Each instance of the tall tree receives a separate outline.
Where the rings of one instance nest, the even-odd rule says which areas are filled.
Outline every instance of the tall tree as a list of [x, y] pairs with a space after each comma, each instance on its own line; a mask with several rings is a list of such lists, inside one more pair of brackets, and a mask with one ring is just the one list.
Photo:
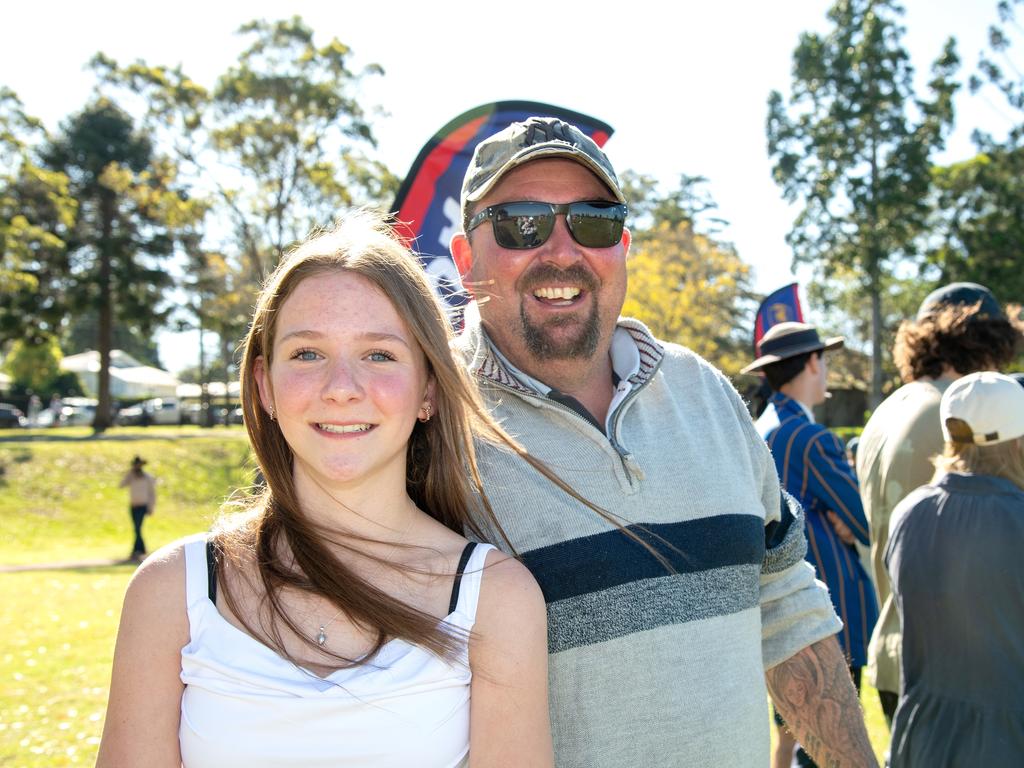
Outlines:
[[[152, 333], [152, 323], [147, 323], [145, 328], [129, 317], [129, 322], [114, 322], [111, 344], [112, 349], [121, 350], [142, 363], [156, 367], [162, 367], [155, 337]], [[84, 309], [68, 317], [65, 329], [60, 338], [61, 348], [69, 354], [74, 354], [97, 347], [97, 341], [99, 334], [99, 312], [93, 309]]]
[[899, 262], [917, 257], [916, 241], [927, 219], [931, 155], [942, 148], [953, 118], [954, 75], [959, 63], [951, 38], [933, 65], [927, 98], [916, 98], [912, 82], [913, 70], [902, 43], [901, 8], [894, 0], [836, 0], [827, 15], [832, 27], [828, 34], [804, 33], [794, 53], [791, 92], [788, 101], [776, 90], [768, 98], [767, 136], [774, 177], [789, 202], [803, 205], [788, 236], [796, 261], [813, 265], [818, 277], [827, 282], [841, 267], [856, 276], [871, 305], [872, 372], [871, 405], [881, 401], [883, 380], [882, 305], [885, 278]]
[[1022, 29], [1016, 17], [1016, 6], [1024, 5], [1024, 0], [1000, 0], [997, 5], [998, 23], [989, 26], [989, 51], [983, 51], [979, 57], [978, 70], [969, 80], [971, 92], [977, 93], [989, 85], [999, 92], [1014, 114], [1013, 123], [1004, 141], [980, 129], [974, 132], [975, 141], [983, 151], [998, 148], [1009, 151], [1020, 148], [1024, 139], [1024, 80], [1019, 61], [1014, 61], [1011, 50], [1015, 38], [1021, 37]]
[[[828, 283], [814, 281], [807, 286], [807, 301], [822, 318], [821, 326], [831, 332], [845, 336], [847, 341], [842, 353], [833, 354], [828, 370], [830, 382], [845, 387], [862, 388], [871, 378], [871, 359], [864, 355], [865, 364], [861, 364], [865, 340], [871, 338], [872, 324], [872, 305], [866, 302], [860, 275], [841, 265], [837, 265]], [[892, 350], [899, 324], [908, 317], [913, 317], [925, 296], [936, 287], [939, 273], [934, 268], [926, 268], [907, 276], [888, 274], [881, 275], [881, 344], [883, 349]], [[889, 354], [882, 357], [883, 395], [901, 384], [898, 372]]]
[[[250, 296], [287, 248], [316, 227], [328, 226], [344, 206], [390, 201], [397, 187], [397, 178], [370, 154], [377, 144], [370, 125], [371, 113], [358, 100], [358, 86], [364, 77], [383, 74], [382, 68], [374, 64], [357, 73], [350, 68], [351, 50], [336, 38], [317, 46], [312, 29], [298, 17], [274, 22], [252, 21], [238, 30], [250, 42], [237, 61], [210, 89], [199, 84], [180, 69], [138, 62], [124, 66], [99, 53], [91, 63], [106, 88], [141, 96], [144, 126], [176, 157], [195, 182], [194, 195], [210, 194], [208, 222], [188, 248], [191, 274], [205, 276], [194, 281], [197, 292], [214, 276], [229, 282], [225, 289], [213, 292], [219, 297]], [[197, 309], [202, 305], [203, 317], [194, 316], [191, 323], [233, 335], [238, 332], [237, 302], [226, 300], [209, 301], [196, 294], [189, 304]], [[234, 349], [238, 336], [226, 335], [221, 340], [221, 350]], [[202, 265], [203, 254], [211, 254], [214, 263]], [[229, 355], [221, 363], [226, 368], [232, 363]]]
[[70, 193], [66, 174], [44, 168], [34, 154], [34, 147], [46, 139], [46, 134], [39, 121], [25, 113], [17, 96], [8, 89], [0, 87], [0, 297], [0, 346], [16, 338], [32, 344], [45, 344], [59, 333], [66, 311], [62, 279], [67, 267], [66, 239], [74, 221], [77, 205]]
[[934, 228], [939, 240], [929, 251], [929, 260], [939, 268], [943, 282], [962, 280], [981, 283], [989, 287], [1004, 301], [1020, 301], [1024, 294], [1024, 156], [1024, 148], [1002, 148], [995, 146], [969, 160], [934, 170], [937, 189]]
[[214, 214], [228, 217], [236, 245], [260, 277], [272, 269], [286, 248], [317, 226], [327, 226], [345, 206], [383, 202], [394, 196], [398, 179], [380, 162], [366, 153], [377, 146], [370, 122], [371, 113], [357, 100], [357, 89], [364, 76], [384, 74], [380, 65], [370, 64], [361, 73], [350, 70], [351, 49], [336, 38], [318, 47], [312, 29], [299, 16], [273, 22], [258, 20], [242, 25], [237, 32], [250, 41], [235, 65], [219, 77], [213, 89], [204, 89], [179, 68], [149, 65], [141, 60], [125, 67], [100, 53], [90, 62], [106, 87], [126, 88], [145, 100], [145, 123], [172, 148], [178, 158], [191, 165], [207, 184], [213, 184], [220, 205]]
[[[263, 274], [271, 269], [289, 245], [303, 238], [313, 227], [329, 224], [341, 209], [359, 201], [384, 201], [397, 191], [397, 181], [382, 164], [367, 157], [363, 147], [377, 147], [366, 112], [353, 93], [359, 77], [349, 69], [350, 48], [335, 38], [319, 48], [314, 42], [313, 30], [296, 16], [282, 22], [251, 21], [238, 31], [253, 41], [241, 54], [237, 64], [220, 77], [213, 92], [213, 107], [219, 119], [212, 133], [213, 148], [251, 183], [238, 186], [228, 200], [239, 238]], [[372, 64], [366, 71], [372, 74], [383, 74], [381, 67]]]
[[48, 164], [68, 176], [71, 190], [79, 205], [77, 220], [68, 240], [69, 265], [67, 289], [74, 310], [95, 312], [98, 317], [97, 347], [101, 366], [98, 378], [98, 405], [93, 426], [98, 433], [110, 426], [111, 406], [109, 368], [115, 319], [136, 325], [148, 333], [163, 316], [162, 292], [172, 281], [159, 262], [173, 251], [172, 227], [189, 217], [187, 202], [173, 190], [174, 166], [155, 157], [149, 138], [135, 131], [131, 117], [113, 103], [100, 97], [66, 122], [61, 133], [43, 153]]
[[981, 54], [977, 73], [970, 78], [971, 91], [987, 91], [1003, 98], [1011, 124], [1004, 137], [978, 130], [972, 135], [980, 153], [972, 159], [933, 170], [938, 191], [934, 215], [934, 230], [939, 236], [929, 252], [930, 260], [940, 269], [943, 280], [968, 280], [986, 284], [1004, 301], [1020, 301], [1024, 294], [1024, 270], [1020, 265], [1024, 252], [1024, 81], [1019, 62], [1014, 60], [1013, 42], [1019, 42], [1023, 32], [1016, 18], [1016, 6], [1024, 5], [1024, 0], [1001, 0], [998, 5], [999, 22], [989, 28], [990, 49]]

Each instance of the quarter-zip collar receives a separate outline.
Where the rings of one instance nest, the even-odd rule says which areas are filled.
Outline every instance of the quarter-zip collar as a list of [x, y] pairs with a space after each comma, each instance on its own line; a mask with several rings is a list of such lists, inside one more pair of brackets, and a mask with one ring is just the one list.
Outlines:
[[[631, 318], [620, 318], [612, 341], [612, 366], [620, 378], [619, 388], [609, 411], [609, 424], [616, 408], [626, 396], [648, 382], [658, 370], [665, 353], [664, 349], [642, 322]], [[456, 341], [456, 346], [463, 354], [473, 375], [528, 396], [546, 396], [551, 388], [517, 369], [495, 348], [482, 325], [475, 303], [471, 303], [465, 313], [464, 330]], [[629, 349], [630, 341], [636, 352]]]

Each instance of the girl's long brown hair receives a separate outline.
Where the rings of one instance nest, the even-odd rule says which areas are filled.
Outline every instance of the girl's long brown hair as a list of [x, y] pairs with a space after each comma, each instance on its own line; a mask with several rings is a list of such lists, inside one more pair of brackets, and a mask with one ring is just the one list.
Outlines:
[[267, 487], [249, 502], [250, 512], [241, 523], [221, 525], [214, 540], [228, 561], [238, 563], [249, 552], [254, 556], [263, 597], [258, 628], [239, 609], [239, 597], [230, 580], [222, 580], [225, 602], [249, 632], [289, 659], [280, 631], [283, 624], [315, 650], [320, 650], [308, 632], [299, 628], [281, 601], [282, 590], [290, 588], [325, 598], [354, 623], [377, 638], [367, 654], [357, 660], [329, 654], [344, 665], [365, 663], [391, 638], [401, 638], [449, 659], [456, 654], [465, 640], [434, 617], [390, 596], [346, 565], [327, 544], [385, 563], [356, 546], [367, 539], [316, 524], [305, 515], [293, 483], [292, 452], [278, 427], [261, 406], [255, 372], [256, 361], [261, 356], [268, 371], [272, 366], [277, 313], [298, 284], [321, 274], [342, 271], [360, 275], [387, 295], [423, 352], [434, 381], [435, 417], [414, 427], [407, 449], [407, 492], [418, 507], [461, 535], [467, 531], [484, 540], [484, 529], [472, 511], [478, 498], [487, 524], [502, 537], [509, 550], [514, 551], [485, 495], [478, 469], [473, 439], [483, 440], [514, 452], [565, 492], [623, 530], [671, 570], [667, 559], [607, 512], [592, 504], [511, 438], [485, 408], [476, 387], [452, 353], [452, 328], [418, 260], [398, 241], [385, 217], [364, 210], [344, 216], [332, 231], [315, 236], [287, 255], [269, 276], [257, 300], [252, 322], [242, 348], [241, 399], [247, 433]]

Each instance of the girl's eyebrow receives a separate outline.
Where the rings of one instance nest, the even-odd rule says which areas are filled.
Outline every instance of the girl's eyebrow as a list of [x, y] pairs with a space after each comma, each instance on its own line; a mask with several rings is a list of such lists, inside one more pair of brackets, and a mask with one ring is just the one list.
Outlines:
[[[402, 336], [386, 332], [367, 331], [357, 335], [357, 339], [375, 342], [384, 342], [389, 341], [396, 342], [406, 347], [410, 347], [408, 343]], [[325, 338], [330, 335], [317, 330], [309, 329], [302, 329], [288, 332], [278, 340], [282, 343], [294, 338], [318, 340]]]

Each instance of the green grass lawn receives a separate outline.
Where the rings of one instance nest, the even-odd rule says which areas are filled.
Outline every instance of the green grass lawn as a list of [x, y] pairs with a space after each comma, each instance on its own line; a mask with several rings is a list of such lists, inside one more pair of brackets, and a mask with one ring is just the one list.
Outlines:
[[117, 487], [136, 453], [149, 461], [145, 469], [158, 478], [156, 511], [144, 524], [144, 535], [150, 551], [180, 536], [207, 528], [227, 495], [253, 481], [248, 446], [243, 428], [114, 428], [100, 438], [91, 438], [88, 427], [50, 430], [2, 430], [0, 438], [0, 565], [6, 565], [125, 558], [131, 550], [132, 532], [126, 489]]
[[135, 566], [123, 566], [63, 571], [38, 571], [0, 574], [3, 598], [0, 602], [0, 765], [28, 768], [94, 764], [105, 711], [114, 641], [123, 592]]
[[[242, 428], [117, 428], [94, 440], [87, 428], [0, 431], [0, 566], [125, 558], [132, 543], [126, 490], [116, 487], [134, 454], [150, 460], [146, 468], [159, 478], [157, 513], [146, 521], [144, 533], [151, 550], [179, 537], [209, 527], [221, 502], [236, 489], [252, 482], [247, 443]], [[0, 573], [0, 766], [27, 768], [94, 764], [106, 703], [114, 641], [124, 589], [135, 566], [118, 565]], [[871, 739], [879, 757], [888, 744], [888, 734], [874, 690], [866, 686], [862, 694]]]

